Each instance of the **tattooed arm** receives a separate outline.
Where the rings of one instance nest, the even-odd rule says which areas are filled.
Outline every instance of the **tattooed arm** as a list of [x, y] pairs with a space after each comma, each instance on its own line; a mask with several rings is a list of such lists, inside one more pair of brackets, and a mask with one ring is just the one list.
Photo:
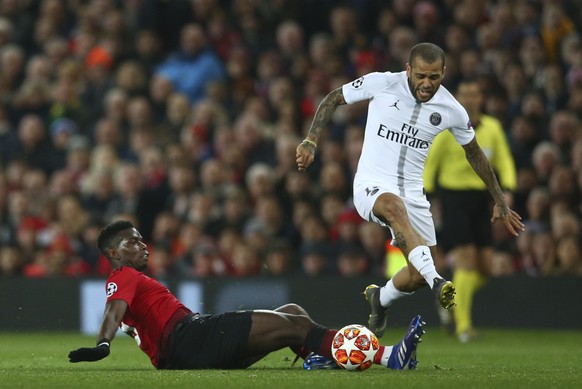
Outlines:
[[297, 147], [296, 152], [296, 161], [299, 171], [303, 171], [313, 163], [315, 152], [322, 130], [326, 128], [338, 106], [346, 104], [341, 87], [329, 93], [321, 102], [315, 114], [307, 136]]
[[474, 170], [485, 183], [495, 202], [492, 218], [490, 222], [494, 223], [498, 220], [502, 220], [506, 227], [514, 236], [518, 236], [518, 230], [523, 232], [524, 226], [520, 217], [517, 213], [510, 209], [491, 165], [477, 142], [476, 137], [464, 147], [466, 158]]

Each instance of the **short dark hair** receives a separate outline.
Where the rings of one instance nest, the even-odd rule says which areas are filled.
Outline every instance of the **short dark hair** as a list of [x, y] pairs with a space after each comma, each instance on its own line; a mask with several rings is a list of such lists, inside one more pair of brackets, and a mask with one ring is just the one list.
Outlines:
[[116, 240], [118, 233], [127, 229], [135, 228], [132, 222], [125, 220], [119, 220], [109, 224], [101, 229], [97, 240], [97, 244], [100, 251], [108, 258], [107, 249], [117, 243]]
[[431, 64], [436, 62], [440, 60], [444, 69], [445, 65], [445, 54], [442, 48], [435, 44], [426, 42], [421, 42], [423, 43], [416, 44], [411, 50], [408, 63], [412, 67], [414, 60], [418, 57], [427, 62]]

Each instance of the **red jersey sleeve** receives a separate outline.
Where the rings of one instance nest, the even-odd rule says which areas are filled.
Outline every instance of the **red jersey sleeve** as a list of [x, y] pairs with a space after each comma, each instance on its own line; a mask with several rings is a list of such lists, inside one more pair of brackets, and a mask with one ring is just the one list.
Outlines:
[[123, 267], [112, 272], [106, 283], [107, 302], [119, 299], [125, 301], [130, 306], [131, 306], [137, 291], [138, 281], [138, 277], [139, 273], [133, 269], [125, 267]]

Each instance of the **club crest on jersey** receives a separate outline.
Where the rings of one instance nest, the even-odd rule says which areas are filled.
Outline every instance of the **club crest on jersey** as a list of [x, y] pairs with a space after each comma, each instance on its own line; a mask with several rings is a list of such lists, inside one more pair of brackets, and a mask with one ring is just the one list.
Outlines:
[[108, 283], [106, 288], [107, 292], [107, 297], [109, 297], [113, 295], [117, 290], [118, 288], [116, 284], [117, 283], [111, 282], [109, 283]]
[[441, 123], [442, 119], [442, 118], [440, 114], [441, 113], [435, 112], [431, 114], [429, 119], [431, 124], [435, 126], [437, 126]]
[[363, 76], [359, 78], [358, 79], [353, 81], [351, 85], [355, 88], [359, 88], [363, 83], [364, 82], [364, 78]]

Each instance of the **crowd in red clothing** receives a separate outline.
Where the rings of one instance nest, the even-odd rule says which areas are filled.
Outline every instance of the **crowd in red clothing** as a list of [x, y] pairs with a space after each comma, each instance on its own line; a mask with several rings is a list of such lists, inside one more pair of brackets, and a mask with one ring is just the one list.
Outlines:
[[547, 0], [445, 0], [340, 1], [280, 0], [84, 0], [0, 0], [0, 275], [29, 277], [107, 275], [110, 270], [94, 244], [100, 228], [115, 218], [134, 220], [150, 246], [150, 272], [158, 276], [196, 277], [304, 274], [308, 276], [329, 275], [385, 274], [387, 231], [356, 216], [351, 200], [351, 184], [362, 142], [366, 105], [341, 106], [318, 152], [316, 163], [308, 173], [297, 173], [294, 154], [321, 99], [331, 90], [370, 71], [403, 71], [411, 47], [422, 40], [442, 45], [448, 57], [444, 86], [454, 92], [460, 79], [479, 78], [487, 94], [485, 111], [503, 121], [518, 170], [518, 188], [513, 197], [513, 208], [524, 217], [528, 231], [515, 240], [496, 230], [496, 275], [524, 272], [536, 276], [558, 274], [582, 275], [581, 225], [582, 207], [582, 2]]

